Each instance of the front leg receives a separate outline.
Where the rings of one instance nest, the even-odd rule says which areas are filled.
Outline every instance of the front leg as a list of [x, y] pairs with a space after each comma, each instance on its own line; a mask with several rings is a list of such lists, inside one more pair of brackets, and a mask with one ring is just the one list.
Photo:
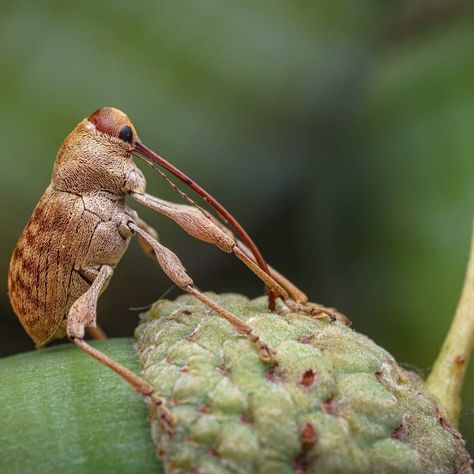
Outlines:
[[215, 245], [222, 250], [228, 253], [232, 252], [238, 258], [264, 282], [266, 286], [272, 290], [274, 294], [281, 298], [286, 306], [293, 311], [303, 312], [314, 317], [328, 317], [334, 320], [336, 319], [348, 325], [347, 317], [333, 309], [317, 304], [309, 302], [307, 296], [290, 281], [270, 266], [268, 266], [269, 273], [264, 272], [257, 263], [255, 258], [247, 247], [233, 236], [232, 232], [217, 221], [209, 214], [201, 208], [169, 202], [148, 194], [131, 193], [131, 195], [137, 202], [171, 218], [188, 233], [198, 239]]
[[[161, 422], [163, 429], [167, 432], [171, 432], [175, 419], [173, 415], [166, 406], [165, 401], [155, 393], [154, 388], [147, 382], [130, 370], [107, 356], [84, 341], [84, 335], [85, 327], [96, 327], [96, 321], [97, 301], [102, 290], [113, 274], [113, 270], [111, 266], [107, 265], [102, 265], [89, 289], [78, 298], [71, 307], [68, 314], [66, 328], [69, 339], [73, 342], [82, 350], [111, 369], [126, 380], [136, 392], [150, 400], [154, 407]], [[94, 273], [94, 269], [83, 269], [86, 274]]]
[[[98, 326], [96, 322], [95, 317], [92, 317], [91, 324], [84, 323], [85, 329], [89, 336], [97, 340], [102, 340], [107, 339], [107, 336], [103, 330]], [[96, 268], [86, 268], [77, 272], [79, 278], [83, 278], [90, 282], [94, 282], [98, 275], [100, 271]], [[75, 303], [81, 305], [81, 301], [77, 302], [81, 298], [79, 297]], [[112, 275], [111, 273], [104, 284], [106, 284]], [[75, 312], [79, 309], [77, 305], [73, 310]], [[70, 317], [67, 319], [76, 319]]]
[[199, 240], [216, 245], [220, 249], [227, 253], [233, 253], [251, 270], [258, 276], [271, 291], [275, 295], [285, 300], [290, 297], [288, 291], [271, 275], [262, 270], [256, 262], [246, 254], [246, 253], [238, 244], [231, 232], [216, 223], [215, 219], [202, 209], [186, 205], [173, 203], [163, 200], [147, 194], [132, 193], [131, 196], [139, 203], [173, 219], [179, 225], [190, 235]]

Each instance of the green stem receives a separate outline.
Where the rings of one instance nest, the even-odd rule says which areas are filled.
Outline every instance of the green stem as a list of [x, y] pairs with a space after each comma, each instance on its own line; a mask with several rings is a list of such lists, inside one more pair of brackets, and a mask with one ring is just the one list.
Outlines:
[[461, 407], [461, 393], [466, 370], [474, 343], [474, 225], [473, 228], [470, 255], [462, 293], [454, 318], [446, 338], [431, 373], [426, 381], [426, 387], [439, 401], [446, 411], [447, 415], [453, 423], [457, 424], [459, 414]]

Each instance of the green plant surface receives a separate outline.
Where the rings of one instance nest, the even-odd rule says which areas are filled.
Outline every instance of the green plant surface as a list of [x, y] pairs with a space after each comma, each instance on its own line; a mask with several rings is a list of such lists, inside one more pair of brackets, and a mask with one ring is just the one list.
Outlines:
[[[162, 468], [156, 457], [147, 420], [148, 409], [146, 404], [122, 379], [71, 344], [67, 344], [0, 359], [0, 372], [2, 381], [0, 387], [0, 447], [0, 472], [4, 474], [67, 473], [113, 473], [117, 474], [162, 473]], [[131, 339], [113, 339], [108, 341], [92, 342], [94, 346], [119, 362], [136, 371], [138, 364]]]
[[177, 417], [173, 433], [163, 432], [157, 419], [152, 419], [153, 437], [168, 474], [183, 474], [198, 472], [204, 474], [381, 474], [444, 474], [449, 472], [470, 473], [470, 459], [461, 436], [446, 418], [443, 408], [424, 388], [420, 377], [401, 368], [389, 353], [365, 336], [338, 322], [294, 312], [268, 313], [266, 297], [251, 300], [236, 294], [207, 295], [247, 324], [276, 351], [276, 365], [272, 366], [261, 361], [252, 342], [240, 334], [224, 319], [210, 315], [207, 307], [189, 295], [182, 295], [174, 301], [160, 300], [142, 317], [142, 322], [135, 332], [143, 376], [167, 402], [169, 410]]

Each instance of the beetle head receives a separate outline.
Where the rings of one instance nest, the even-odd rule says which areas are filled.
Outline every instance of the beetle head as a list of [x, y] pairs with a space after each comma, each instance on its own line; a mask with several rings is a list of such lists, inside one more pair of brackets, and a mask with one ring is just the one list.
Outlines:
[[52, 185], [58, 190], [73, 192], [80, 194], [98, 191], [105, 191], [120, 195], [124, 195], [130, 192], [144, 192], [146, 179], [134, 163], [132, 154], [137, 138], [136, 130], [127, 115], [117, 109], [110, 107], [103, 107], [82, 121], [68, 136], [59, 150], [53, 172]]

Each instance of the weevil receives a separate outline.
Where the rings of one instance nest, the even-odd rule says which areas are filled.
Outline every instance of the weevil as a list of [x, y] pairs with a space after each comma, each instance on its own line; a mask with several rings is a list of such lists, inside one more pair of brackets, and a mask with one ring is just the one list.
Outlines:
[[[66, 336], [81, 349], [119, 374], [140, 394], [148, 398], [154, 406], [165, 430], [171, 431], [174, 419], [165, 402], [145, 380], [88, 344], [84, 339], [86, 328], [97, 328], [93, 335], [102, 336], [96, 325], [97, 300], [106, 287], [132, 236], [136, 234], [143, 249], [155, 258], [168, 277], [182, 290], [194, 296], [232, 324], [238, 332], [249, 338], [263, 360], [276, 364], [275, 351], [256, 334], [252, 328], [197, 289], [178, 257], [159, 242], [156, 231], [140, 218], [136, 212], [126, 204], [126, 197], [171, 218], [193, 237], [215, 245], [224, 251], [235, 255], [266, 284], [271, 309], [275, 309], [275, 299], [280, 299], [289, 310], [302, 310], [315, 316], [340, 317], [331, 309], [308, 302], [306, 295], [288, 280], [266, 263], [257, 247], [233, 216], [207, 192], [183, 173], [143, 144], [129, 118], [118, 109], [105, 106], [80, 122], [66, 138], [59, 150], [54, 164], [51, 182], [38, 203], [20, 237], [12, 255], [8, 277], [8, 290], [11, 303], [23, 327], [39, 348], [51, 341]], [[204, 198], [233, 229], [239, 235], [239, 239], [222, 223], [180, 191], [191, 204], [175, 204], [147, 194], [145, 176], [132, 160], [136, 155], [155, 167], [160, 166], [172, 173]]]

